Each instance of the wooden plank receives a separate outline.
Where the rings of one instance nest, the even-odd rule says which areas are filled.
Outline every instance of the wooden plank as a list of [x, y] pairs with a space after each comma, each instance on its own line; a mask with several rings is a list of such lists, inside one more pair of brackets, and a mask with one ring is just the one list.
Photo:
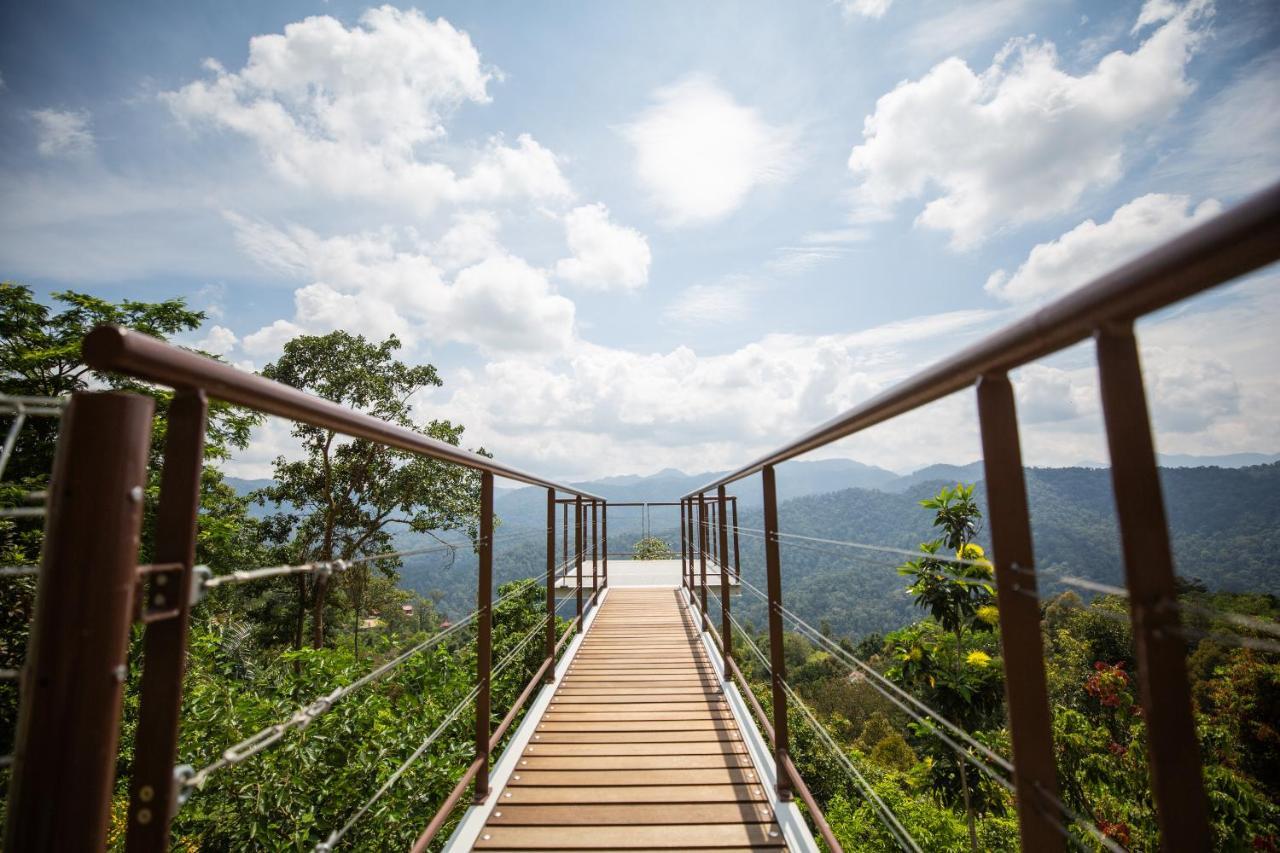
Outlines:
[[746, 745], [741, 741], [677, 741], [655, 742], [646, 740], [637, 742], [598, 743], [562, 742], [530, 744], [525, 751], [525, 755], [578, 755], [582, 756], [673, 755], [681, 756], [708, 755], [722, 755], [746, 752]]
[[501, 806], [490, 819], [489, 826], [655, 825], [668, 824], [772, 823], [774, 810], [766, 803], [754, 802], [727, 802], [723, 803], [678, 804], [625, 803], [615, 804], [535, 805]]
[[758, 781], [755, 769], [743, 768], [699, 768], [695, 769], [600, 770], [532, 770], [513, 773], [509, 786], [561, 786], [662, 785], [666, 786], [730, 784], [750, 784]]
[[612, 826], [524, 827], [486, 826], [475, 849], [505, 848], [531, 850], [555, 850], [588, 849], [622, 850], [642, 848], [675, 849], [711, 849], [736, 846], [781, 848], [783, 844], [780, 831], [772, 824], [718, 824], [708, 825]]
[[714, 754], [649, 755], [565, 756], [541, 755], [527, 753], [519, 761], [519, 766], [528, 770], [586, 770], [609, 769], [623, 770], [640, 769], [708, 769], [734, 767], [752, 767], [750, 756], [744, 753]]
[[582, 787], [566, 786], [548, 787], [510, 786], [503, 790], [495, 807], [524, 804], [592, 804], [615, 803], [669, 803], [678, 804], [728, 802], [768, 802], [762, 785], [737, 785], [659, 786]]
[[611, 731], [580, 732], [566, 731], [548, 731], [535, 734], [533, 739], [535, 743], [609, 744], [616, 743], [699, 743], [714, 742], [718, 743], [739, 742], [743, 739], [735, 727], [730, 729], [718, 728], [696, 729], [681, 729], [661, 732]]
[[737, 729], [732, 717], [725, 718], [697, 719], [610, 721], [582, 720], [564, 720], [546, 721], [539, 724], [538, 730], [550, 732], [563, 731], [580, 731], [584, 732], [603, 731], [660, 732], [699, 729]]
[[564, 699], [558, 697], [553, 700], [554, 704], [549, 707], [548, 716], [563, 714], [585, 714], [602, 712], [613, 713], [628, 713], [633, 712], [648, 715], [658, 712], [697, 712], [710, 710], [727, 712], [729, 707], [716, 697], [703, 695], [668, 701], [636, 702], [629, 699], [622, 703], [600, 701], [600, 697], [578, 697], [576, 702], [572, 696]]
[[642, 711], [638, 705], [635, 711], [620, 711], [595, 710], [601, 706], [582, 706], [593, 710], [549, 711], [543, 715], [543, 720], [550, 722], [604, 722], [638, 720], [733, 720], [733, 713], [727, 708], [691, 708], [685, 711]]

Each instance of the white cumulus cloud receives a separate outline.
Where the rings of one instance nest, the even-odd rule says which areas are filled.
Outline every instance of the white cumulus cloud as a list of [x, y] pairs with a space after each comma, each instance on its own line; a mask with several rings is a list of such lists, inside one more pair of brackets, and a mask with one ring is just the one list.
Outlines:
[[229, 71], [213, 59], [205, 63], [210, 76], [163, 95], [174, 113], [186, 122], [206, 122], [254, 140], [273, 170], [295, 185], [317, 188], [336, 195], [397, 202], [427, 211], [444, 201], [482, 201], [508, 197], [567, 199], [572, 193], [553, 154], [528, 135], [520, 135], [513, 147], [498, 135], [473, 156], [470, 171], [460, 175], [451, 165], [427, 155], [446, 135], [446, 119], [464, 103], [488, 103], [487, 86], [496, 73], [484, 65], [469, 37], [442, 18], [432, 20], [415, 10], [403, 11], [387, 6], [367, 10], [351, 29], [330, 16], [313, 16], [286, 26], [283, 33], [260, 35], [250, 40], [248, 60], [239, 71]]
[[95, 141], [90, 126], [90, 114], [85, 111], [65, 111], [48, 108], [32, 111], [31, 116], [36, 128], [37, 152], [43, 157], [49, 158], [68, 157], [81, 157], [94, 151]]
[[647, 284], [651, 255], [647, 239], [638, 230], [611, 222], [605, 204], [592, 204], [578, 207], [565, 215], [566, 240], [573, 257], [560, 260], [555, 266], [555, 274], [561, 279], [588, 290], [635, 290]]
[[225, 354], [238, 344], [239, 340], [232, 330], [220, 325], [214, 325], [209, 329], [204, 338], [196, 343], [196, 347], [204, 351], [219, 355]]
[[882, 18], [886, 13], [892, 4], [894, 0], [837, 0], [846, 17], [851, 18], [855, 16], [874, 19]]
[[245, 337], [244, 351], [257, 355], [265, 354], [299, 332], [319, 333], [341, 328], [379, 338], [395, 333], [411, 348], [454, 342], [474, 344], [489, 352], [554, 352], [566, 346], [572, 338], [575, 316], [574, 303], [554, 292], [545, 273], [500, 249], [486, 257], [468, 256], [451, 280], [432, 257], [395, 232], [386, 232], [325, 237], [297, 225], [284, 230], [229, 214], [242, 247], [265, 266], [308, 283], [294, 292], [294, 318], [278, 321]]
[[1086, 190], [1114, 183], [1122, 174], [1127, 144], [1134, 134], [1168, 117], [1193, 90], [1185, 67], [1204, 36], [1203, 21], [1213, 12], [1209, 0], [1193, 0], [1181, 7], [1132, 52], [1114, 51], [1079, 76], [1062, 69], [1054, 44], [1032, 38], [1014, 39], [998, 54], [990, 68], [977, 73], [956, 56], [943, 61], [918, 80], [904, 82], [880, 98], [864, 126], [864, 141], [853, 149], [847, 165], [859, 182], [856, 193], [862, 216], [886, 216], [896, 204], [908, 199], [927, 198], [917, 223], [950, 233], [953, 248], [974, 247], [998, 229], [1063, 213], [1075, 205]]
[[740, 207], [752, 189], [783, 180], [794, 167], [794, 132], [788, 128], [769, 124], [752, 108], [739, 104], [710, 78], [696, 75], [655, 91], [653, 104], [622, 130], [636, 151], [636, 177], [671, 225], [703, 224], [719, 220]]
[[1193, 207], [1188, 196], [1152, 193], [1140, 197], [1118, 208], [1109, 221], [1098, 224], [1090, 218], [1053, 241], [1036, 245], [1013, 274], [999, 269], [988, 278], [984, 290], [1000, 299], [1010, 302], [1031, 302], [1057, 295], [1084, 284], [1132, 259], [1144, 251], [1218, 214], [1223, 207], [1215, 200], [1207, 200]]

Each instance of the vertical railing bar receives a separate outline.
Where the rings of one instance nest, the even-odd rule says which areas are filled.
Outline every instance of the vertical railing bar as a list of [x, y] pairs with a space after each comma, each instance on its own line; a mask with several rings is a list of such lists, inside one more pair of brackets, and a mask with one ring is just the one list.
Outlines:
[[598, 552], [599, 538], [598, 515], [598, 502], [591, 501], [591, 530], [592, 552], [592, 580], [593, 600], [599, 589], [599, 559]]
[[1180, 633], [1180, 618], [1176, 606], [1176, 582], [1137, 343], [1130, 323], [1102, 328], [1095, 335], [1102, 404], [1121, 541], [1141, 699], [1149, 737], [1148, 761], [1162, 844], [1164, 849], [1207, 850], [1212, 846], [1202, 768], [1186, 668], [1186, 648]]
[[61, 423], [49, 492], [45, 531], [32, 626], [19, 690], [20, 702], [2, 848], [13, 851], [99, 850], [106, 848], [117, 758], [116, 752], [138, 573], [138, 541], [143, 513], [154, 404], [151, 398], [134, 394], [76, 392], [67, 407]]
[[145, 625], [138, 724], [131, 781], [126, 843], [128, 851], [155, 851], [161, 853], [170, 849], [170, 826], [178, 804], [174, 768], [176, 761], [189, 630], [190, 594], [195, 554], [208, 403], [202, 390], [178, 390], [169, 405], [159, 499], [156, 511], [153, 563], [182, 563], [181, 571], [156, 574], [150, 580], [148, 605], [161, 610], [176, 606], [177, 616]]
[[601, 504], [601, 525], [603, 572], [603, 586], [607, 589], [609, 584], [608, 577], [608, 541], [607, 522], [608, 502], [606, 501]]
[[682, 498], [679, 503], [680, 546], [681, 552], [681, 585], [686, 589], [690, 589], [688, 570], [688, 564], [687, 543], [685, 527], [686, 522], [685, 515], [685, 500]]
[[[729, 568], [722, 563], [720, 567], [720, 586], [722, 654], [727, 674], [729, 668], [729, 663], [733, 657], [732, 631], [730, 605]], [[727, 554], [728, 544], [727, 516], [726, 509], [726, 491], [723, 485], [717, 489], [718, 521], [718, 536], [720, 554]]]
[[777, 790], [780, 800], [792, 799], [793, 783], [786, 768], [790, 766], [787, 709], [788, 699], [785, 690], [785, 659], [783, 643], [783, 624], [778, 515], [774, 466], [767, 466], [762, 470], [763, 514], [768, 603], [768, 619], [770, 642], [770, 667], [777, 774]]
[[583, 629], [583, 594], [582, 590], [583, 582], [583, 560], [584, 536], [583, 521], [584, 517], [582, 496], [576, 496], [574, 503], [575, 554], [576, 580], [576, 607], [577, 627], [576, 632], [581, 633]]
[[999, 621], [1021, 846], [1023, 850], [1063, 851], [1066, 841], [1048, 816], [1051, 802], [1056, 799], [1058, 789], [1041, 631], [1032, 535], [1013, 387], [1005, 374], [982, 376], [976, 387], [999, 616]]
[[[555, 543], [556, 535], [556, 490], [548, 487], [546, 505], [547, 532], [546, 549], [546, 571], [547, 575], [545, 596], [547, 620], [545, 642], [545, 657], [550, 661], [554, 661], [556, 640], [556, 595], [555, 591], [556, 577]], [[543, 681], [548, 685], [555, 681], [554, 664], [547, 668]]]
[[736, 578], [740, 578], [740, 549], [739, 532], [738, 509], [738, 499], [736, 495], [732, 497], [732, 517], [733, 539], [733, 563]]
[[700, 493], [697, 497], [698, 503], [698, 544], [700, 575], [700, 609], [702, 616], [702, 630], [706, 631], [707, 621], [707, 605], [708, 607], [706, 576], [707, 525], [706, 521], [707, 515], [705, 496]]
[[476, 700], [475, 741], [475, 755], [480, 764], [474, 783], [474, 801], [478, 804], [486, 801], [489, 791], [489, 748], [491, 733], [492, 608], [493, 532], [494, 476], [488, 472], [482, 472], [481, 480], [479, 564], [478, 568], [477, 675], [479, 690]]

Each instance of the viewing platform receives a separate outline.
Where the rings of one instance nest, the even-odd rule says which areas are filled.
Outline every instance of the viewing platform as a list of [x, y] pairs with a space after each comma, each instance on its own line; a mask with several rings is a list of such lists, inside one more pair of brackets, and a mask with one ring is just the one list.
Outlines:
[[[608, 562], [608, 587], [658, 587], [674, 589], [681, 586], [681, 559], [653, 560], [643, 560], [615, 559]], [[557, 589], [562, 595], [566, 590], [572, 591], [576, 584], [576, 568], [571, 565], [557, 578]], [[582, 585], [585, 590], [594, 590], [593, 566], [590, 560], [584, 560], [582, 572]], [[707, 570], [707, 586], [717, 592], [720, 588], [719, 567], [708, 561]], [[739, 585], [738, 574], [730, 568], [728, 578], [730, 586], [735, 592]], [[603, 560], [594, 573], [601, 587], [605, 587]], [[700, 578], [695, 566], [695, 577]]]

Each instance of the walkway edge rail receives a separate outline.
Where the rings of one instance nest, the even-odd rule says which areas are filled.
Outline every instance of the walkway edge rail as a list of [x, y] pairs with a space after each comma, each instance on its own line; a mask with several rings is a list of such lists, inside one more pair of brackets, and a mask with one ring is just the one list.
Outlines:
[[[1094, 337], [1105, 430], [1109, 448], [1140, 693], [1150, 739], [1148, 763], [1162, 844], [1189, 850], [1211, 849], [1208, 809], [1186, 668], [1186, 649], [1176, 603], [1176, 582], [1134, 323], [1139, 318], [1280, 260], [1280, 186], [1278, 182], [1224, 213], [1083, 286], [763, 456], [686, 494], [682, 500], [691, 520], [695, 507], [700, 534], [695, 542], [691, 523], [683, 545], [688, 587], [693, 591], [692, 557], [705, 560], [709, 522], [705, 495], [756, 473], [762, 474], [771, 656], [780, 666], [782, 645], [779, 534], [774, 470], [776, 465], [968, 388], [975, 389], [989, 500], [989, 516], [1021, 843], [1026, 850], [1063, 850], [1065, 832], [1053, 813], [1060, 808], [1042, 649], [1034, 557], [1014, 393], [1007, 371]], [[775, 688], [774, 727], [785, 726], [786, 704]], [[784, 730], [777, 732], [778, 765], [788, 767]], [[705, 573], [701, 579], [703, 624], [706, 629]]]
[[357, 411], [137, 332], [109, 324], [93, 330], [84, 340], [83, 355], [85, 362], [97, 370], [128, 375], [134, 378], [174, 388], [201, 388], [211, 397], [261, 412], [440, 459], [493, 475], [582, 497], [586, 501], [604, 501], [600, 496], [541, 477]]

